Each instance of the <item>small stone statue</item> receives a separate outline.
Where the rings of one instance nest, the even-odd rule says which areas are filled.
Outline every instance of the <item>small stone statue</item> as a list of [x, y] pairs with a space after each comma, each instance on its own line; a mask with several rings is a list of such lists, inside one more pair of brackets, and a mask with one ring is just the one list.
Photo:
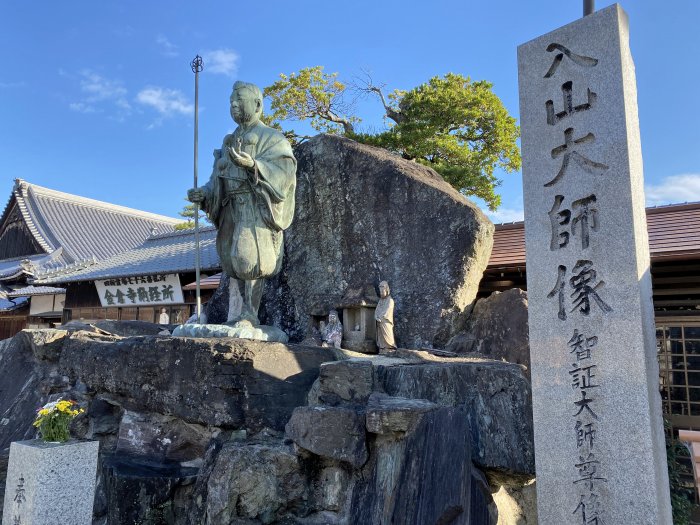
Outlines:
[[380, 352], [396, 349], [393, 330], [393, 324], [394, 300], [391, 298], [389, 285], [385, 280], [379, 283], [379, 293], [380, 297], [375, 312], [375, 319], [377, 324], [376, 337], [377, 346]]
[[343, 333], [343, 327], [338, 317], [338, 312], [335, 310], [330, 310], [327, 324], [321, 322], [321, 334], [322, 342], [321, 346], [326, 347], [334, 347], [340, 350]]

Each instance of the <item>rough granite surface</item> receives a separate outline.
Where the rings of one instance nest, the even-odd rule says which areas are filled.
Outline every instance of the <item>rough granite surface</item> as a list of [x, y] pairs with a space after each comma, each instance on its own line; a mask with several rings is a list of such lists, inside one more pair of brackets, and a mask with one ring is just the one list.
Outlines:
[[[518, 47], [523, 163], [525, 224], [533, 405], [539, 523], [548, 524], [582, 523], [583, 500], [588, 522], [651, 524], [672, 523], [655, 340], [635, 69], [630, 51], [628, 17], [617, 3]], [[577, 439], [576, 425], [585, 430], [583, 442]], [[583, 351], [575, 351], [578, 337], [583, 341]], [[593, 471], [596, 481], [586, 481]]]
[[[476, 296], [478, 285], [492, 249], [493, 225], [480, 210], [430, 169], [382, 150], [332, 135], [318, 135], [295, 149], [298, 161], [295, 220], [285, 234], [285, 254], [281, 272], [267, 283], [260, 314], [262, 322], [279, 327], [290, 335], [290, 341], [301, 341], [307, 336], [312, 315], [325, 315], [339, 303], [348, 289], [360, 289], [387, 280], [395, 303], [394, 328], [397, 345], [406, 348], [441, 347], [456, 332]], [[217, 297], [227, 299], [223, 289]]]
[[95, 441], [58, 443], [46, 443], [41, 440], [12, 442], [7, 476], [9, 489], [5, 493], [3, 516], [3, 523], [68, 525], [91, 525], [92, 521], [99, 442]]

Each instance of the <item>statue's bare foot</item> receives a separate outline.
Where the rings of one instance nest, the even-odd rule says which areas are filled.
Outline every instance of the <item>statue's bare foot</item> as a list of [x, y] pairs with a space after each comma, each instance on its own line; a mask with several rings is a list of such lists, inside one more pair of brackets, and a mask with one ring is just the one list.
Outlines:
[[254, 315], [244, 313], [237, 318], [233, 324], [234, 327], [256, 327], [260, 325], [259, 319]]
[[260, 322], [257, 316], [247, 313], [243, 313], [223, 324], [230, 326], [236, 326], [240, 323], [245, 321], [249, 325], [255, 326], [259, 326]]

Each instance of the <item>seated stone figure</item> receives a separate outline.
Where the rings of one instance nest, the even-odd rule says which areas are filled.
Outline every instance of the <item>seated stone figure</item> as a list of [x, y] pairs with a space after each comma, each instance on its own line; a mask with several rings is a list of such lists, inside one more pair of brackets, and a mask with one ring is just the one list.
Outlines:
[[334, 347], [339, 349], [341, 348], [341, 344], [343, 332], [343, 326], [339, 320], [337, 310], [330, 310], [327, 324], [322, 323], [321, 329], [322, 347]]

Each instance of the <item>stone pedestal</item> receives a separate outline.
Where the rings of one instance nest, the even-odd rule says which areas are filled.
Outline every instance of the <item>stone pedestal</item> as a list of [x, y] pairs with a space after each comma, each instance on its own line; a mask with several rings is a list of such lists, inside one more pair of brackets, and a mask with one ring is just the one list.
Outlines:
[[211, 338], [237, 338], [273, 342], [288, 343], [288, 337], [286, 333], [274, 326], [263, 325], [255, 326], [250, 325], [242, 326], [235, 326], [211, 324], [201, 324], [192, 323], [177, 326], [172, 334], [173, 336], [184, 337]]
[[641, 148], [637, 110], [635, 71], [629, 47], [629, 29], [626, 15], [617, 3], [518, 47], [522, 144], [533, 411], [539, 524], [548, 525], [592, 523], [671, 524], [671, 513], [654, 332], [648, 238], [645, 218]]
[[95, 441], [59, 443], [47, 443], [37, 440], [11, 443], [3, 515], [3, 525], [91, 525], [92, 516], [99, 442]]

